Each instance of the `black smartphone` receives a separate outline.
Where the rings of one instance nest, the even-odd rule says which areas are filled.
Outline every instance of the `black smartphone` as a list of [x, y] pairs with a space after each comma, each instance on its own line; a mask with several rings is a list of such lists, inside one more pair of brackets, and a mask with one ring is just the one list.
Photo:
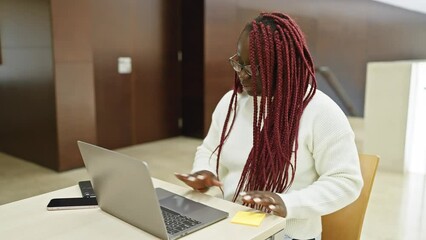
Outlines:
[[79, 181], [79, 183], [78, 183], [83, 197], [87, 197], [91, 198], [96, 197], [95, 193], [94, 191], [90, 180], [85, 180], [87, 181]]
[[59, 198], [51, 199], [48, 205], [47, 206], [47, 210], [59, 210], [74, 209], [78, 209], [97, 208], [98, 204], [96, 198], [90, 198], [84, 197], [86, 198]]

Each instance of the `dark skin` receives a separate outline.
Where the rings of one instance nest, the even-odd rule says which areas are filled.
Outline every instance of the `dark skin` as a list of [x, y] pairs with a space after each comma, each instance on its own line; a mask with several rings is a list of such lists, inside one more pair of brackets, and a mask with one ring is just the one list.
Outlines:
[[[286, 217], [287, 213], [286, 207], [282, 199], [278, 194], [268, 191], [249, 191], [240, 193], [241, 199], [245, 204], [254, 204], [258, 206], [262, 206], [270, 210], [275, 215], [283, 217]], [[185, 174], [175, 173], [176, 177], [195, 190], [203, 193], [209, 190], [210, 187], [221, 187], [222, 183], [218, 179], [212, 172], [204, 170], [203, 171], [199, 171], [192, 174]], [[244, 66], [250, 64], [249, 57], [250, 57], [249, 46], [249, 30], [244, 30], [241, 34], [237, 46], [237, 54], [239, 63]], [[254, 94], [253, 81], [252, 77], [244, 71], [237, 72], [239, 79], [245, 92], [251, 96], [255, 95]], [[261, 77], [257, 74], [254, 74], [256, 79], [256, 95], [260, 97], [262, 90]]]

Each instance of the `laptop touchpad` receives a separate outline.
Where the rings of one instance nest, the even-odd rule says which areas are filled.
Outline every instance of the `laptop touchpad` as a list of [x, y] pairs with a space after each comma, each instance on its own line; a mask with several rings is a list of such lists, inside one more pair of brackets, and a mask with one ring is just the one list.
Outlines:
[[183, 214], [188, 214], [196, 211], [203, 208], [204, 207], [203, 205], [196, 202], [194, 202], [178, 195], [174, 195], [161, 200], [160, 201], [160, 205]]

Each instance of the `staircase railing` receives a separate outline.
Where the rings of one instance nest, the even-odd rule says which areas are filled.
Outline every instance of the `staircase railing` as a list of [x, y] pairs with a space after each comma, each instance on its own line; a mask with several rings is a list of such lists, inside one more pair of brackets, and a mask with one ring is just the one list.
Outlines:
[[320, 74], [323, 77], [334, 92], [341, 101], [349, 116], [358, 116], [358, 114], [352, 100], [350, 98], [346, 91], [343, 87], [340, 82], [328, 66], [321, 66], [316, 68], [316, 72]]

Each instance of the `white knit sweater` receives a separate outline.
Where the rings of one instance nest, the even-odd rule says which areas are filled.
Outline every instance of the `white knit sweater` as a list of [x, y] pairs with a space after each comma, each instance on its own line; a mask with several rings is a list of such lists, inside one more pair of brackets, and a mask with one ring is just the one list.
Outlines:
[[[293, 238], [303, 239], [316, 237], [321, 234], [321, 215], [329, 214], [353, 202], [359, 195], [363, 184], [357, 151], [354, 139], [354, 134], [348, 122], [347, 118], [338, 106], [325, 94], [318, 90], [303, 112], [300, 124], [298, 139], [297, 163], [294, 181], [291, 187], [287, 192], [279, 193], [287, 208], [287, 222], [284, 231], [287, 235]], [[220, 163], [220, 179], [223, 183], [224, 198], [228, 200], [232, 199], [248, 156], [252, 147], [253, 109], [253, 98], [245, 93], [238, 94], [237, 116], [232, 130], [223, 148]], [[216, 174], [216, 153], [212, 157], [212, 152], [218, 146], [222, 129], [232, 94], [232, 91], [224, 95], [218, 104], [212, 116], [212, 122], [208, 134], [201, 145], [197, 149], [192, 172], [203, 170], [208, 170]]]

